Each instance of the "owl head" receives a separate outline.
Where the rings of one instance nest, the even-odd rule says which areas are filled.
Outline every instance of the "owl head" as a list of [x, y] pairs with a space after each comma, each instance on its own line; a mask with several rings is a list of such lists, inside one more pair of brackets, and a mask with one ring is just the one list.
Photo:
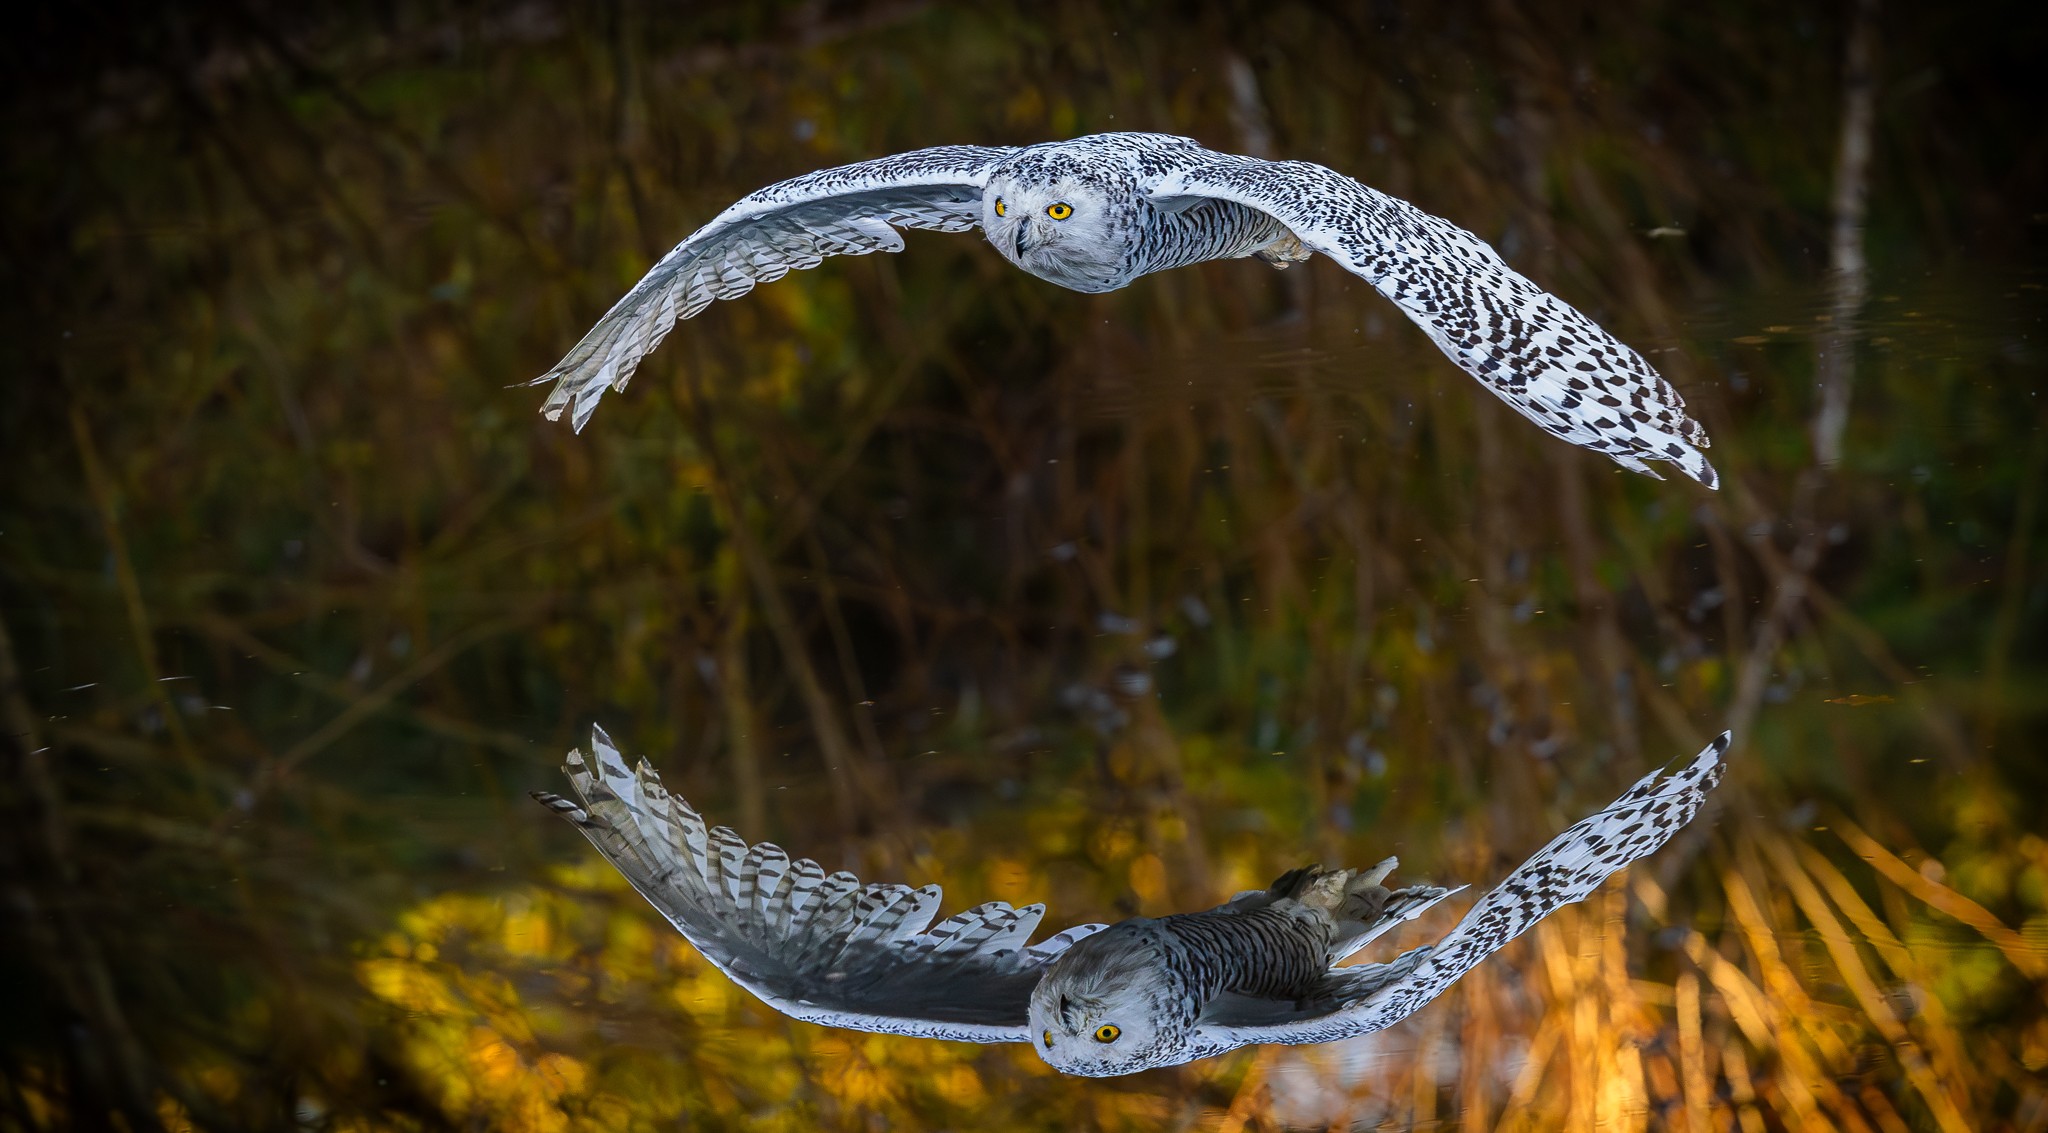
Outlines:
[[1051, 147], [1028, 149], [994, 168], [983, 196], [981, 223], [984, 235], [1000, 254], [1028, 273], [1071, 289], [1090, 293], [1114, 290], [1130, 282], [1142, 231], [1138, 222], [1139, 196], [1135, 173], [1116, 155]]
[[1064, 1073], [1093, 1077], [1118, 1075], [1187, 1060], [1196, 1012], [1185, 973], [1174, 966], [1175, 954], [1165, 946], [1155, 923], [1141, 918], [1121, 923], [1078, 942], [1050, 966], [1033, 991], [1028, 1011], [1032, 1046], [1045, 1061]]

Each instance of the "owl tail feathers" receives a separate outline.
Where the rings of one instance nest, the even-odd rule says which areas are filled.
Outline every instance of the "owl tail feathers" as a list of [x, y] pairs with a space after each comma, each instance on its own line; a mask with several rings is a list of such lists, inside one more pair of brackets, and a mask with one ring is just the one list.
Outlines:
[[1323, 910], [1335, 923], [1330, 954], [1332, 964], [1341, 962], [1396, 925], [1417, 917], [1455, 891], [1441, 887], [1424, 885], [1391, 890], [1381, 884], [1398, 865], [1398, 859], [1389, 857], [1370, 869], [1330, 869], [1317, 865], [1291, 871], [1276, 881], [1269, 891], [1276, 897], [1291, 898], [1306, 907]]

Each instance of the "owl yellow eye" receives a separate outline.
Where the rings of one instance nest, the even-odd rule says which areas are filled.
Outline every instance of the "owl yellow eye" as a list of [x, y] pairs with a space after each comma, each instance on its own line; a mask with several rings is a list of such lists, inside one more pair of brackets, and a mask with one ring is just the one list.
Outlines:
[[[1056, 220], [1065, 220], [1073, 214], [1073, 208], [1065, 202], [1055, 202], [1047, 208], [1047, 215]], [[1105, 1042], [1110, 1041], [1114, 1038], [1113, 1034], [1110, 1039], [1101, 1039]], [[1098, 1030], [1098, 1037], [1102, 1034]]]
[[1042, 1041], [1047, 1049], [1051, 1048], [1053, 1044], [1053, 1037], [1051, 1031], [1048, 1029], [1043, 1032]]
[[994, 204], [994, 211], [998, 217], [1005, 217], [1007, 214], [1007, 208], [1006, 203], [1003, 198], [998, 197]]
[[[1120, 1028], [1111, 1024], [1104, 1024], [1096, 1029], [1093, 1036], [1098, 1042], [1106, 1044], [1114, 1042], [1120, 1035]], [[1063, 208], [1066, 206], [1055, 206]]]

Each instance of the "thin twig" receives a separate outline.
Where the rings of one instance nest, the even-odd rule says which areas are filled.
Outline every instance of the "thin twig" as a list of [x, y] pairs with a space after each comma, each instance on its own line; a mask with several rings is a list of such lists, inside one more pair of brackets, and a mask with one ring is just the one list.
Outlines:
[[384, 709], [400, 693], [436, 671], [478, 642], [525, 625], [528, 617], [503, 617], [468, 627], [420, 656], [377, 687], [354, 700], [312, 734], [301, 739], [288, 750], [260, 766], [247, 785], [248, 796], [238, 807], [224, 808], [215, 824], [216, 833], [224, 832], [228, 825], [284, 780], [301, 763], [331, 745], [367, 719]]
[[1818, 405], [1811, 425], [1815, 460], [1819, 467], [1831, 469], [1839, 464], [1853, 386], [1856, 325], [1869, 290], [1863, 240], [1876, 94], [1877, 0], [1856, 0], [1852, 16], [1843, 77], [1843, 110], [1832, 196], [1830, 319], [1817, 344]]
[[[1820, 396], [1812, 422], [1813, 464], [1797, 478], [1787, 518], [1798, 535], [1786, 559], [1789, 569], [1779, 572], [1738, 674], [1729, 723], [1739, 738], [1748, 735], [1774, 661], [1807, 597], [1808, 586], [1825, 548], [1828, 524], [1817, 515], [1818, 501], [1831, 469], [1841, 461], [1841, 443], [1854, 376], [1855, 325], [1867, 293], [1867, 265], [1862, 248], [1873, 118], [1876, 0], [1856, 0], [1846, 53], [1842, 118], [1833, 197], [1829, 325], [1816, 344]], [[1752, 498], [1737, 484], [1738, 502], [1751, 505], [1752, 527], [1769, 528]]]
[[[153, 1102], [155, 1091], [147, 1057], [126, 1016], [104, 953], [76, 912], [76, 897], [82, 883], [59, 784], [33, 710], [28, 703], [10, 635], [0, 622], [0, 761], [6, 784], [18, 786], [25, 794], [11, 802], [7, 833], [0, 840], [0, 874], [10, 915], [6, 919], [26, 940], [43, 977], [51, 981], [73, 1020], [63, 1030], [71, 1042], [72, 1096], [67, 1100], [73, 1114], [83, 1116], [95, 1108], [116, 1110], [137, 1130], [162, 1129]], [[15, 794], [5, 789], [0, 800]]]
[[832, 784], [842, 830], [857, 829], [858, 804], [867, 796], [863, 764], [849, 741], [817, 675], [786, 598], [749, 523], [748, 515], [711, 426], [709, 404], [700, 382], [691, 371], [692, 396], [689, 417], [700, 447], [713, 467], [711, 484], [735, 552], [750, 582], [759, 608], [810, 716], [828, 778]]
[[179, 756], [195, 782], [198, 778], [198, 761], [176, 705], [166, 689], [156, 649], [154, 632], [123, 532], [113, 486], [105, 470], [82, 411], [74, 403], [68, 416], [89, 490], [100, 517], [117, 583], [146, 683]]

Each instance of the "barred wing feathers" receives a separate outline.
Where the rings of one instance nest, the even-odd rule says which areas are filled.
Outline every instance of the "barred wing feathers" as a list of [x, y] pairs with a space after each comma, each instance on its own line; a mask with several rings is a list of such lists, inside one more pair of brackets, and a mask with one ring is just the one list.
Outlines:
[[929, 927], [942, 895], [938, 887], [864, 883], [848, 872], [827, 873], [813, 860], [792, 858], [771, 843], [748, 845], [727, 828], [709, 826], [684, 799], [669, 794], [645, 761], [632, 770], [603, 730], [596, 729], [590, 757], [573, 750], [564, 765], [578, 802], [538, 791], [534, 797], [572, 823], [713, 965], [770, 1006], [800, 1020], [860, 1030], [982, 1043], [1024, 1041], [1030, 993], [1048, 962], [1102, 925], [1079, 925], [1032, 947], [1025, 944], [1044, 913], [1043, 905], [984, 904]]
[[1646, 461], [1668, 461], [1711, 489], [1719, 478], [1700, 450], [1711, 444], [1702, 426], [1686, 414], [1681, 395], [1638, 354], [1574, 308], [1512, 269], [1487, 243], [1456, 225], [1317, 164], [1290, 161], [1278, 162], [1216, 154], [1187, 169], [1168, 174], [1152, 191], [1154, 206], [1176, 212], [1204, 199], [1222, 199], [1261, 211], [1286, 224], [1304, 246], [1326, 255], [1371, 283], [1426, 332], [1442, 351], [1520, 413], [1559, 438], [1604, 454], [1625, 467], [1656, 477]]
[[924, 149], [809, 173], [749, 194], [671, 250], [552, 368], [530, 384], [556, 383], [541, 412], [552, 421], [569, 411], [574, 429], [581, 431], [606, 389], [623, 389], [641, 362], [679, 321], [693, 317], [714, 300], [734, 298], [790, 272], [815, 267], [828, 256], [902, 250], [901, 227], [960, 232], [977, 227], [987, 165], [1013, 150], [1003, 147], [947, 146]]
[[1719, 782], [1731, 736], [1726, 731], [1680, 769], [1648, 774], [1608, 807], [1567, 829], [1477, 901], [1456, 927], [1435, 945], [1414, 949], [1387, 963], [1336, 969], [1326, 978], [1322, 995], [1301, 1006], [1243, 1001], [1231, 1005], [1238, 1010], [1209, 1012], [1198, 1031], [1198, 1058], [1257, 1043], [1318, 1044], [1381, 1030], [1421, 1009], [1483, 960], [1557, 909], [1584, 899], [1615, 872], [1661, 847], [1699, 812], [1708, 792]]

